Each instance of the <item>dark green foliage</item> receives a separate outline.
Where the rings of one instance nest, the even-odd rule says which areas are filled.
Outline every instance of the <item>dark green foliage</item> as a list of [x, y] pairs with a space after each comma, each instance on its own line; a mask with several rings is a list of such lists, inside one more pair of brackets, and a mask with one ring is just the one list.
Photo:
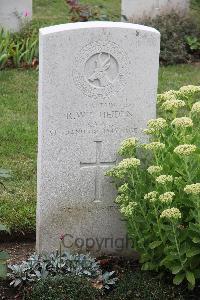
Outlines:
[[31, 291], [27, 292], [24, 300], [82, 300], [86, 299], [91, 300], [99, 299], [100, 293], [98, 290], [93, 287], [91, 283], [87, 279], [81, 278], [77, 276], [70, 276], [64, 277], [60, 276], [56, 276], [56, 277], [43, 280], [33, 286]]
[[199, 39], [200, 37], [200, 30], [198, 25], [192, 17], [188, 16], [181, 16], [174, 12], [163, 16], [159, 16], [154, 19], [147, 18], [139, 23], [156, 28], [161, 34], [161, 46], [160, 59], [161, 63], [166, 65], [180, 63], [186, 63], [192, 60], [198, 59], [197, 55], [196, 55], [195, 51], [191, 52], [186, 39], [188, 36]]
[[183, 289], [175, 287], [170, 283], [169, 279], [165, 277], [161, 279], [157, 274], [148, 273], [140, 271], [132, 272], [128, 271], [130, 272], [126, 272], [122, 279], [119, 283], [117, 287], [114, 291], [110, 293], [109, 297], [106, 299], [119, 300], [160, 300], [172, 299], [181, 300], [185, 299], [183, 295], [184, 293]]

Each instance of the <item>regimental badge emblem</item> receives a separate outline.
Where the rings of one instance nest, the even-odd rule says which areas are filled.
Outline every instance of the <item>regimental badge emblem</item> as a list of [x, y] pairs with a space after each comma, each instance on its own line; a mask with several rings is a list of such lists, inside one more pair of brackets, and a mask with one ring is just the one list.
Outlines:
[[125, 87], [130, 73], [129, 69], [130, 65], [127, 55], [124, 50], [115, 43], [107, 41], [97, 41], [99, 42], [94, 42], [82, 48], [80, 52], [76, 56], [75, 60], [73, 64], [73, 72], [72, 76], [75, 84], [86, 96], [96, 98], [100, 97], [107, 98], [112, 94], [116, 94]]

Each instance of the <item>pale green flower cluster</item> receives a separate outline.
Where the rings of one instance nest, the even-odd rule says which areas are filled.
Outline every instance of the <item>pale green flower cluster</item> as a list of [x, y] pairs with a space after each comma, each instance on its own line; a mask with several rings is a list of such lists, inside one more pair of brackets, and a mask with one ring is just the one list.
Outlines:
[[123, 215], [127, 217], [132, 216], [132, 215], [136, 209], [136, 208], [138, 204], [135, 202], [131, 202], [126, 206], [122, 206], [120, 210]]
[[168, 111], [173, 111], [174, 109], [178, 109], [183, 107], [185, 106], [185, 102], [182, 100], [177, 99], [174, 97], [175, 98], [171, 98], [171, 99], [164, 102], [161, 107], [162, 107], [163, 110]]
[[152, 175], [156, 175], [160, 173], [163, 169], [161, 166], [150, 166], [147, 170], [148, 173]]
[[140, 160], [132, 157], [132, 158], [123, 159], [118, 165], [119, 170], [120, 169], [124, 169], [129, 170], [135, 168], [136, 168], [141, 165], [141, 164]]
[[153, 202], [157, 201], [158, 193], [157, 191], [151, 191], [153, 192], [149, 192], [149, 193], [144, 195], [144, 200], [150, 200], [148, 201]]
[[171, 208], [165, 210], [161, 213], [160, 218], [166, 218], [172, 220], [177, 220], [181, 218], [181, 213], [179, 209], [177, 208], [173, 208], [175, 207]]
[[185, 144], [177, 146], [174, 150], [174, 154], [175, 153], [179, 155], [188, 156], [195, 152], [197, 149], [196, 145], [190, 144]]
[[187, 194], [191, 194], [196, 195], [200, 194], [200, 183], [196, 183], [196, 184], [187, 185], [184, 189], [184, 190]]
[[118, 204], [120, 204], [125, 203], [123, 204], [127, 203], [125, 204], [129, 203], [129, 199], [127, 195], [121, 194], [120, 196], [119, 194], [115, 200], [115, 202]]
[[184, 128], [191, 127], [193, 126], [193, 122], [191, 118], [187, 117], [181, 117], [179, 118], [175, 118], [172, 122], [171, 124], [175, 126], [177, 128]]
[[163, 184], [164, 186], [164, 184], [173, 182], [173, 176], [169, 175], [161, 175], [156, 178], [156, 182], [160, 183], [158, 184]]
[[129, 189], [128, 183], [126, 183], [122, 185], [118, 188], [118, 192], [121, 193], [126, 193]]
[[187, 96], [193, 95], [198, 92], [200, 92], [200, 86], [188, 85], [189, 86], [184, 86], [180, 88], [179, 92], [184, 95]]
[[195, 103], [194, 103], [191, 110], [192, 113], [200, 113], [200, 101]]
[[165, 92], [161, 94], [158, 94], [157, 97], [157, 101], [158, 103], [167, 101], [168, 100], [174, 99], [176, 97], [177, 93], [177, 91], [171, 90]]
[[121, 179], [124, 177], [124, 170], [121, 169], [117, 166], [113, 168], [112, 169], [107, 171], [105, 174], [107, 176], [113, 177]]
[[162, 130], [163, 129], [167, 126], [167, 121], [165, 119], [161, 118], [156, 118], [158, 119], [153, 119], [149, 120], [149, 123], [148, 121], [147, 126], [148, 128], [143, 131], [147, 134], [155, 134]]
[[147, 150], [156, 151], [161, 150], [165, 148], [165, 144], [158, 142], [154, 142], [144, 145], [144, 148]]
[[107, 176], [113, 177], [121, 179], [126, 175], [128, 171], [131, 171], [141, 165], [141, 163], [139, 159], [133, 158], [127, 158], [125, 159], [124, 159], [115, 167], [105, 173], [106, 177]]
[[119, 155], [121, 155], [122, 156], [127, 154], [128, 151], [129, 153], [129, 151], [134, 149], [135, 148], [137, 143], [137, 139], [133, 137], [131, 138], [129, 138], [125, 140], [121, 143], [120, 149], [118, 151]]
[[164, 193], [159, 196], [159, 200], [163, 203], [171, 203], [175, 195], [175, 193], [173, 192], [167, 192], [165, 193]]

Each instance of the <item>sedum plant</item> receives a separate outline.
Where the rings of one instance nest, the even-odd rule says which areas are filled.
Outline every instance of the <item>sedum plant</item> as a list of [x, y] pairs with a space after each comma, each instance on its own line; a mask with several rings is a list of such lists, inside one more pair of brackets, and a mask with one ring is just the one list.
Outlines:
[[127, 223], [129, 236], [135, 249], [140, 253], [140, 260], [143, 270], [169, 270], [174, 276], [173, 282], [177, 285], [187, 279], [189, 289], [195, 288], [196, 279], [200, 278], [200, 153], [200, 86], [186, 86], [177, 91], [169, 91], [158, 95], [158, 106], [159, 118], [149, 121], [144, 131], [149, 137], [149, 143], [141, 144], [134, 138], [130, 138], [122, 142], [119, 152], [123, 159], [118, 165], [108, 171], [106, 175], [114, 177], [118, 191], [116, 202]]

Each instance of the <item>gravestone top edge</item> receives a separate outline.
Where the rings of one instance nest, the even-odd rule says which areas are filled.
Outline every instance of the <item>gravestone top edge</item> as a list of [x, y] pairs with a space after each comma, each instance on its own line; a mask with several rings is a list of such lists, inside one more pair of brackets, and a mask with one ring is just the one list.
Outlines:
[[156, 34], [160, 36], [160, 32], [154, 28], [142, 25], [130, 23], [121, 22], [101, 21], [90, 21], [86, 22], [80, 22], [63, 24], [46, 27], [40, 29], [40, 36], [67, 31], [83, 29], [93, 29], [100, 28], [105, 29], [103, 28], [109, 29], [116, 28], [123, 29], [127, 29], [138, 30]]

